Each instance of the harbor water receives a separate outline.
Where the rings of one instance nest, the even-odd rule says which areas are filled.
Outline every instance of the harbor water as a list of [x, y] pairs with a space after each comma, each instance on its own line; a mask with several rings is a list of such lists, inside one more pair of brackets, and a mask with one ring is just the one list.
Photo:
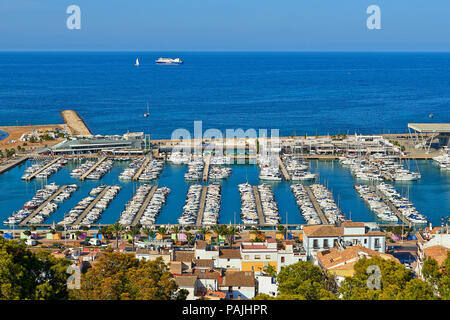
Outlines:
[[[103, 213], [98, 223], [107, 224], [116, 222], [125, 206], [139, 186], [139, 182], [124, 182], [117, 178], [129, 162], [125, 161], [115, 161], [113, 168], [100, 180], [86, 180], [82, 182], [75, 178], [70, 176], [70, 171], [80, 163], [76, 161], [71, 161], [61, 170], [49, 177], [47, 181], [36, 179], [27, 182], [21, 179], [26, 167], [32, 165], [30, 160], [0, 175], [0, 219], [1, 223], [14, 211], [21, 209], [24, 203], [32, 198], [37, 190], [47, 183], [55, 182], [60, 185], [77, 183], [80, 187], [71, 198], [60, 204], [58, 209], [46, 219], [45, 223], [58, 223], [82, 198], [87, 197], [89, 192], [92, 188], [101, 184], [120, 184], [123, 188]], [[393, 182], [399, 192], [410, 199], [420, 213], [424, 214], [433, 225], [439, 225], [442, 217], [450, 214], [450, 174], [440, 171], [439, 167], [431, 161], [417, 161], [417, 166], [423, 178], [415, 182]], [[318, 180], [332, 191], [334, 199], [348, 219], [356, 221], [377, 221], [375, 216], [368, 208], [353, 188], [355, 183], [362, 183], [353, 178], [348, 168], [343, 167], [336, 161], [328, 161], [310, 160], [311, 171], [318, 174]], [[174, 165], [166, 163], [159, 179], [150, 183], [171, 188], [171, 192], [168, 196], [167, 201], [156, 221], [157, 224], [175, 224], [181, 215], [188, 188], [191, 183], [184, 180], [184, 174], [187, 169], [187, 165]], [[248, 182], [253, 185], [259, 184], [257, 164], [247, 164], [245, 165], [231, 165], [232, 173], [229, 178], [219, 182], [222, 186], [222, 198], [219, 222], [225, 224], [241, 222], [240, 215], [240, 198], [237, 184]], [[304, 221], [298, 209], [293, 195], [289, 187], [293, 182], [280, 181], [271, 183], [281, 218], [281, 223], [302, 224]], [[8, 229], [9, 227], [2, 224], [1, 228]], [[198, 182], [202, 184], [207, 184], [212, 182]]]

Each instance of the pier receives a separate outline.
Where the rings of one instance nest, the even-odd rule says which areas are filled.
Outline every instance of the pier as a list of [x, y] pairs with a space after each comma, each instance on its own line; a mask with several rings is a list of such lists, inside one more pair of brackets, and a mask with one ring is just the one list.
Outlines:
[[35, 216], [49, 203], [67, 188], [67, 185], [63, 185], [65, 186], [60, 187], [54, 194], [45, 201], [36, 209], [20, 223], [19, 222], [19, 226], [24, 226]]
[[133, 177], [133, 180], [136, 181], [137, 181], [148, 164], [150, 162], [151, 158], [152, 157], [148, 157], [144, 162], [142, 166], [141, 166]]
[[371, 189], [376, 192], [376, 194], [382, 198], [383, 200], [388, 206], [404, 224], [410, 226], [411, 228], [411, 221], [410, 223], [393, 204], [383, 193], [379, 191], [376, 187], [372, 186]]
[[205, 208], [206, 198], [208, 186], [203, 186], [201, 195], [200, 199], [200, 203], [199, 210], [198, 212], [196, 225], [199, 226], [203, 225], [202, 224], [203, 217]]
[[285, 180], [288, 181], [292, 180], [291, 179], [289, 174], [286, 169], [284, 164], [281, 159], [280, 156], [277, 156], [277, 158], [279, 165], [280, 168]]
[[28, 157], [26, 156], [22, 157], [17, 158], [19, 159], [12, 160], [10, 163], [9, 161], [0, 167], [0, 174], [1, 174], [7, 171], [28, 160]]
[[206, 157], [205, 162], [203, 174], [203, 181], [207, 181], [208, 179], [209, 170], [211, 157], [211, 154], [210, 154]]
[[93, 171], [103, 162], [107, 159], [107, 157], [103, 157], [99, 160], [98, 160], [96, 164], [95, 164], [80, 177], [80, 181], [84, 181], [89, 174]]
[[79, 225], [81, 222], [86, 216], [94, 207], [97, 203], [106, 193], [111, 187], [112, 186], [106, 186], [104, 190], [92, 201], [89, 205], [81, 214], [77, 219], [72, 225]]
[[144, 212], [152, 198], [154, 194], [158, 187], [159, 186], [153, 186], [148, 194], [145, 199], [137, 214], [134, 219], [132, 223], [132, 226], [134, 226], [138, 224]]
[[309, 186], [304, 186], [315, 209], [318, 214], [322, 224], [327, 224], [329, 223], [327, 219], [323, 213], [316, 198], [311, 189]]
[[70, 131], [72, 135], [92, 136], [92, 134], [88, 128], [85, 123], [81, 118], [76, 111], [72, 110], [63, 110], [62, 112], [61, 110], [61, 115], [66, 125]]
[[260, 226], [264, 226], [265, 224], [265, 220], [260, 198], [259, 191], [257, 186], [253, 186], [253, 190], [255, 198], [257, 212], [259, 217], [260, 222], [259, 224]]
[[62, 159], [62, 157], [58, 157], [50, 162], [46, 165], [39, 169], [35, 172], [26, 178], [26, 181], [30, 181], [31, 180], [37, 175], [49, 167]]

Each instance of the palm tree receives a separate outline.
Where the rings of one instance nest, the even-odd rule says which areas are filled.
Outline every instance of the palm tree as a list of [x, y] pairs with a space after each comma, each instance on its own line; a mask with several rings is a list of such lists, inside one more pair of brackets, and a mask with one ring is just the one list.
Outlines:
[[195, 239], [194, 235], [191, 233], [190, 232], [186, 233], [186, 234], [188, 245], [188, 247], [193, 244], [193, 240]]
[[118, 222], [116, 222], [110, 226], [111, 228], [111, 232], [115, 234], [116, 240], [116, 248], [118, 248], [118, 244], [120, 235], [122, 234], [125, 228], [123, 225]]
[[108, 240], [109, 240], [112, 234], [112, 232], [110, 226], [103, 226], [99, 229], [98, 233], [103, 235], [104, 238]]
[[259, 241], [259, 238], [258, 237], [261, 233], [262, 232], [255, 227], [252, 227], [251, 232], [250, 230], [250, 234], [254, 234], [255, 236], [255, 241]]
[[164, 240], [164, 237], [167, 232], [167, 228], [163, 227], [159, 227], [157, 231], [158, 235], [159, 233], [163, 238]]
[[239, 233], [238, 229], [234, 226], [229, 226], [226, 233], [229, 238], [229, 241], [232, 247], [233, 243], [234, 245], [234, 236], [239, 234]]
[[217, 236], [217, 240], [220, 246], [220, 241], [219, 237], [222, 236], [226, 234], [227, 228], [226, 226], [221, 224], [218, 224], [213, 227], [213, 231]]
[[141, 234], [141, 229], [139, 225], [134, 225], [136, 226], [131, 226], [129, 230], [128, 229], [128, 233], [132, 238], [132, 248], [134, 252], [134, 246], [135, 238]]
[[148, 235], [146, 236], [152, 239], [154, 239], [154, 238], [156, 234], [157, 233], [148, 227], [145, 227], [143, 230], [144, 234]]
[[173, 226], [171, 230], [172, 232], [176, 234], [176, 241], [178, 241], [178, 237], [180, 230], [181, 229], [177, 226]]
[[210, 234], [210, 231], [207, 229], [203, 227], [199, 230], [199, 233], [203, 235], [203, 239], [205, 239], [206, 234]]

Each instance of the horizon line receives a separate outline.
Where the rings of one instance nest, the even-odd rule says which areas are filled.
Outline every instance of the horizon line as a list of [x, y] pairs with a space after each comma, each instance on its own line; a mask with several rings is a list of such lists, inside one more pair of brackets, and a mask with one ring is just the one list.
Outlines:
[[224, 52], [235, 53], [450, 53], [450, 50], [188, 50], [184, 49], [176, 50], [157, 50], [135, 49], [111, 49], [101, 50], [95, 49], [5, 49], [1, 49], [0, 53], [19, 52], [59, 52], [131, 52], [153, 52], [157, 53], [162, 52], [173, 52], [206, 53], [220, 53]]

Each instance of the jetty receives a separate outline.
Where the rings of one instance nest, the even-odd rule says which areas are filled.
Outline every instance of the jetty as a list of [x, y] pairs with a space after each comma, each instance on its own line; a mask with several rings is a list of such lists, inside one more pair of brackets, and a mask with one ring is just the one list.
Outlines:
[[371, 186], [371, 189], [376, 192], [376, 194], [382, 198], [383, 200], [394, 213], [395, 213], [399, 220], [400, 220], [406, 225], [411, 226], [411, 222], [407, 220], [405, 216], [399, 211], [387, 197], [374, 186]]
[[138, 224], [141, 218], [153, 196], [158, 187], [159, 186], [153, 186], [150, 191], [147, 195], [143, 203], [134, 219], [132, 223], [132, 226], [134, 226]]
[[291, 179], [289, 174], [286, 169], [284, 164], [281, 159], [280, 156], [277, 156], [277, 158], [279, 165], [280, 168], [285, 180], [288, 181], [292, 180]]
[[257, 213], [259, 217], [260, 222], [259, 225], [265, 225], [265, 220], [262, 207], [261, 202], [259, 191], [257, 186], [253, 186], [253, 190], [255, 198]]
[[107, 159], [107, 157], [103, 157], [99, 160], [98, 160], [96, 164], [95, 164], [80, 177], [80, 181], [84, 181], [89, 174], [93, 171], [103, 162]]
[[47, 164], [30, 175], [26, 178], [26, 181], [30, 181], [31, 180], [37, 175], [49, 167], [62, 159], [62, 157], [58, 157]]
[[206, 157], [205, 162], [203, 174], [203, 181], [207, 181], [208, 179], [209, 170], [211, 157], [211, 154], [210, 154]]
[[106, 193], [111, 187], [112, 186], [106, 186], [105, 188], [89, 205], [81, 214], [77, 219], [72, 225], [79, 225], [81, 222], [87, 215], [95, 206], [97, 203]]
[[196, 225], [201, 227], [203, 218], [205, 208], [207, 191], [208, 187], [209, 186], [203, 186], [201, 195], [200, 200], [200, 204], [198, 213], [197, 218]]
[[135, 181], [137, 181], [148, 164], [150, 162], [151, 158], [152, 157], [148, 157], [144, 162], [142, 166], [141, 166], [133, 177], [132, 179]]
[[51, 196], [45, 201], [28, 216], [20, 223], [19, 222], [19, 226], [24, 226], [34, 217], [49, 203], [54, 199], [67, 188], [67, 185], [63, 185], [65, 186], [62, 186]]
[[26, 156], [22, 157], [20, 157], [11, 161], [6, 162], [6, 163], [1, 166], [0, 167], [0, 174], [1, 174], [7, 171], [28, 160], [29, 158]]
[[71, 134], [72, 135], [92, 136], [92, 134], [84, 122], [75, 110], [64, 110], [60, 112], [63, 119]]
[[310, 187], [308, 186], [304, 186], [305, 190], [306, 190], [311, 201], [316, 211], [317, 212], [322, 224], [329, 224], [329, 223], [323, 212], [320, 207], [318, 202]]

